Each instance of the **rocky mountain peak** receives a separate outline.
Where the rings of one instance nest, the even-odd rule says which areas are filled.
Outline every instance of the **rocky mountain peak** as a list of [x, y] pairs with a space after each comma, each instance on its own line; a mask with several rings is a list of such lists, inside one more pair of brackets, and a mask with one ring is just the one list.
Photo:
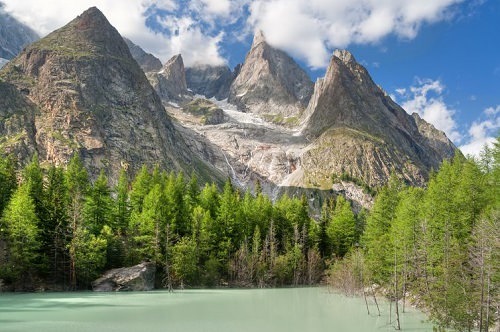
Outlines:
[[53, 32], [32, 46], [39, 49], [56, 53], [60, 56], [75, 58], [81, 57], [108, 56], [127, 58], [131, 57], [128, 47], [119, 33], [109, 22], [102, 12], [97, 7], [91, 7], [76, 18], [63, 27]]
[[[0, 71], [0, 78], [15, 87], [38, 111], [32, 113], [34, 117], [34, 128], [24, 128], [20, 125], [6, 134], [16, 138], [15, 130], [30, 133], [41, 161], [64, 165], [75, 151], [80, 154], [91, 174], [96, 175], [104, 168], [112, 178], [116, 179], [121, 168], [126, 168], [133, 173], [143, 164], [159, 164], [164, 168], [183, 169], [190, 163], [203, 167], [203, 163], [192, 161], [196, 159], [178, 133], [161, 103], [160, 99], [151, 86], [120, 35], [97, 8], [92, 7], [66, 25], [27, 48]], [[5, 134], [0, 127], [0, 137]]]
[[307, 105], [312, 93], [313, 84], [307, 74], [292, 58], [282, 51], [272, 47], [266, 42], [262, 31], [257, 31], [254, 37], [253, 44], [236, 78], [232, 83], [229, 94], [229, 101], [237, 105], [241, 111], [242, 110], [263, 115], [273, 120], [300, 116]]
[[257, 47], [259, 44], [263, 43], [267, 43], [264, 35], [263, 31], [259, 29], [259, 30], [256, 31], [254, 35], [253, 42], [251, 48]]
[[339, 49], [335, 50], [333, 55], [338, 58], [345, 64], [349, 66], [357, 63], [353, 55], [347, 50], [342, 50]]
[[171, 101], [182, 101], [189, 93], [187, 89], [186, 74], [183, 60], [181, 55], [177, 54], [168, 60], [163, 67], [158, 73], [153, 73], [147, 74], [148, 78], [162, 100], [166, 102]]
[[431, 168], [437, 169], [442, 160], [453, 156], [455, 148], [449, 139], [439, 133], [435, 128], [418, 118], [410, 115], [398, 105], [380, 88], [374, 83], [366, 69], [358, 63], [348, 51], [335, 51], [324, 78], [316, 82], [314, 94], [303, 118], [304, 126], [302, 132], [311, 139], [316, 139], [316, 146], [307, 153], [303, 159], [303, 165], [307, 165], [314, 174], [324, 172], [325, 177], [329, 171], [338, 174], [346, 173], [350, 176], [360, 179], [371, 186], [383, 184], [388, 178], [391, 172], [395, 172], [410, 183], [423, 184]]

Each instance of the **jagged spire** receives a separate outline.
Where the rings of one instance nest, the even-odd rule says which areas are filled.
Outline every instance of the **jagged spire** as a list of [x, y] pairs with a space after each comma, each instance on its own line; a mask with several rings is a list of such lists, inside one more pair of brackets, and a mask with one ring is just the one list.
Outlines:
[[263, 31], [259, 29], [255, 32], [252, 45], [252, 48], [262, 43], [265, 43], [266, 41]]
[[336, 49], [334, 52], [334, 56], [340, 59], [344, 64], [349, 65], [355, 63], [357, 63], [355, 58], [354, 57], [349, 51], [345, 50]]

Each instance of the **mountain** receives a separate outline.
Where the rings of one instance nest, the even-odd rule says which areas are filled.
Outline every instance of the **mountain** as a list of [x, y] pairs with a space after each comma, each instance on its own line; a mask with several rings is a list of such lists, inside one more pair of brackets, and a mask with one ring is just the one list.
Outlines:
[[146, 75], [160, 97], [165, 102], [177, 102], [185, 100], [186, 96], [190, 95], [187, 86], [185, 69], [182, 56], [179, 54], [174, 56], [169, 60], [165, 64], [159, 72], [155, 73], [149, 73]]
[[36, 32], [7, 13], [4, 8], [4, 4], [0, 2], [0, 68], [8, 60], [13, 58], [27, 45], [39, 39], [39, 37]]
[[137, 62], [144, 71], [145, 72], [157, 72], [161, 70], [162, 64], [160, 60], [153, 55], [144, 51], [141, 47], [137, 45], [127, 38], [123, 38], [128, 46], [132, 56]]
[[57, 164], [65, 164], [74, 152], [78, 152], [92, 175], [97, 175], [101, 169], [106, 169], [114, 180], [123, 166], [133, 173], [143, 164], [157, 164], [168, 169], [189, 171], [195, 169], [200, 175], [209, 167], [192, 154], [165, 111], [160, 99], [146, 78], [144, 73], [132, 56], [123, 38], [96, 7], [89, 9], [68, 24], [28, 47], [0, 71], [1, 87], [5, 92], [0, 99], [8, 106], [6, 111], [2, 108], [2, 113], [8, 113], [2, 129], [2, 147], [17, 154], [22, 161], [28, 158], [25, 147], [37, 152], [41, 161]]
[[[304, 110], [296, 107], [294, 113], [279, 113], [287, 111], [298, 105], [284, 101], [278, 104], [277, 91], [302, 75], [284, 76], [285, 53], [273, 49], [267, 45], [262, 35], [257, 34], [252, 47], [240, 72], [232, 84], [228, 102], [223, 100], [212, 100], [224, 113], [224, 121], [208, 124], [193, 110], [193, 106], [202, 105], [201, 101], [179, 108], [166, 107], [168, 111], [187, 129], [192, 140], [205, 143], [201, 147], [210, 156], [212, 165], [231, 176], [235, 184], [245, 188], [252, 188], [256, 180], [262, 184], [263, 191], [275, 198], [285, 192], [292, 195], [308, 194], [310, 204], [318, 208], [321, 200], [332, 190], [343, 194], [350, 199], [357, 202], [357, 207], [370, 207], [373, 201], [365, 189], [381, 186], [394, 174], [409, 184], [424, 185], [432, 169], [438, 169], [442, 160], [451, 158], [455, 152], [455, 147], [444, 134], [422, 119], [416, 114], [410, 115], [398, 105], [379, 87], [375, 84], [366, 69], [357, 62], [352, 54], [344, 50], [335, 51], [325, 76], [316, 82], [313, 94]], [[265, 57], [277, 59], [269, 53], [274, 53], [282, 57], [280, 61], [267, 61]], [[282, 116], [282, 123], [269, 115]], [[235, 100], [235, 94], [241, 97]], [[265, 109], [267, 113], [258, 113]], [[286, 121], [295, 117], [295, 121]]]
[[208, 98], [215, 98], [218, 100], [222, 100], [228, 98], [230, 86], [235, 77], [228, 66], [219, 66], [203, 65], [201, 64], [186, 68], [186, 75], [187, 87], [192, 90], [196, 94], [202, 95]]
[[284, 117], [299, 117], [307, 105], [313, 90], [313, 84], [304, 70], [300, 68], [294, 60], [282, 51], [271, 47], [266, 41], [261, 31], [255, 34], [252, 46], [239, 73], [230, 88], [228, 100], [242, 110], [263, 115], [277, 122], [282, 122]]
[[314, 141], [302, 158], [302, 165], [308, 177], [316, 179], [328, 179], [333, 174], [347, 174], [352, 177], [360, 179], [370, 186], [382, 185], [393, 171], [412, 184], [423, 184], [431, 169], [437, 169], [442, 161], [454, 155], [455, 147], [442, 133], [416, 115], [411, 116], [391, 99], [382, 89], [375, 84], [364, 67], [360, 65], [348, 50], [336, 51], [332, 57], [325, 76], [316, 83], [313, 96], [303, 118], [302, 134]]

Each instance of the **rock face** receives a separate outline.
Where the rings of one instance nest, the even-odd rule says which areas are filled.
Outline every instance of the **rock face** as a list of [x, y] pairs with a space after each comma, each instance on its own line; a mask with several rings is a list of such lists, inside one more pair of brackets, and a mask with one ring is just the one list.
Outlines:
[[172, 57], [163, 67], [159, 73], [148, 73], [148, 78], [154, 88], [160, 97], [164, 102], [173, 101], [183, 101], [189, 94], [187, 87], [185, 70], [182, 57], [180, 54]]
[[26, 46], [39, 39], [39, 36], [33, 30], [10, 15], [5, 11], [3, 3], [0, 3], [0, 58], [10, 60], [20, 53], [22, 49]]
[[208, 98], [214, 97], [218, 100], [222, 100], [228, 98], [230, 86], [234, 79], [234, 76], [229, 67], [225, 66], [195, 65], [195, 66], [186, 68], [186, 75], [187, 87], [193, 91], [196, 94], [202, 95]]
[[279, 118], [300, 116], [308, 103], [313, 89], [313, 84], [305, 72], [285, 53], [270, 46], [265, 39], [262, 32], [258, 32], [254, 37], [252, 46], [239, 73], [231, 86], [228, 100], [242, 110]]
[[13, 92], [5, 96], [10, 104], [15, 104], [10, 108], [20, 110], [5, 129], [7, 136], [3, 138], [17, 149], [15, 153], [22, 154], [23, 141], [33, 142], [32, 149], [37, 151], [41, 161], [57, 164], [65, 164], [75, 151], [79, 153], [91, 175], [96, 175], [104, 168], [112, 179], [116, 179], [122, 167], [127, 168], [132, 175], [143, 164], [156, 164], [167, 169], [191, 171], [196, 164], [196, 172], [207, 166], [194, 157], [176, 131], [158, 96], [147, 80], [143, 72], [131, 55], [126, 43], [98, 9], [93, 7], [63, 27], [28, 47], [0, 71], [0, 78], [7, 83], [3, 88]]
[[93, 291], [100, 292], [123, 291], [148, 291], [154, 289], [156, 267], [154, 263], [148, 262], [144, 262], [135, 266], [113, 269], [105, 272], [103, 276], [92, 282]]
[[161, 70], [162, 64], [160, 60], [153, 55], [144, 51], [142, 48], [135, 44], [131, 40], [124, 38], [125, 41], [130, 51], [132, 56], [137, 62], [144, 72], [157, 72]]
[[390, 173], [394, 172], [410, 183], [423, 184], [431, 168], [437, 169], [442, 160], [453, 156], [455, 147], [442, 133], [420, 119], [409, 115], [373, 82], [365, 68], [358, 64], [352, 55], [346, 51], [335, 51], [325, 77], [316, 83], [314, 94], [304, 115], [302, 133], [314, 142], [303, 156], [302, 163], [308, 177], [314, 179], [328, 179], [333, 174], [346, 173], [351, 176], [360, 179], [370, 186], [382, 185], [388, 178]]

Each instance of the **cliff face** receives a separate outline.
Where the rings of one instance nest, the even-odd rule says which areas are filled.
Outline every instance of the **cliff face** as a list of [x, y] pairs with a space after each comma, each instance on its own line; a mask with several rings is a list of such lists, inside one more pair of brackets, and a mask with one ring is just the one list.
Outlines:
[[188, 88], [192, 90], [196, 94], [202, 95], [208, 98], [214, 97], [218, 100], [222, 100], [228, 98], [230, 86], [234, 79], [234, 75], [227, 66], [194, 65], [196, 66], [186, 68], [186, 79]]
[[17, 139], [16, 135], [21, 136], [21, 141], [30, 141], [33, 149], [37, 151], [42, 161], [58, 164], [65, 164], [74, 152], [80, 153], [91, 174], [97, 174], [101, 168], [107, 169], [112, 177], [116, 177], [122, 167], [129, 168], [132, 172], [144, 164], [158, 164], [164, 168], [190, 171], [198, 163], [176, 131], [159, 98], [132, 56], [125, 42], [100, 11], [95, 7], [88, 10], [65, 26], [28, 47], [0, 71], [0, 78], [6, 82], [1, 86], [8, 91], [8, 101], [12, 106], [11, 118], [21, 122], [16, 130], [3, 129], [16, 153], [24, 154], [20, 149], [22, 142], [13, 144]]
[[258, 32], [254, 37], [252, 46], [239, 73], [230, 88], [228, 101], [237, 105], [239, 109], [263, 115], [279, 117], [297, 117], [301, 115], [311, 96], [313, 85], [306, 73], [285, 53], [270, 46], [266, 41], [262, 33]]
[[358, 64], [352, 55], [346, 51], [336, 51], [332, 58], [325, 77], [316, 83], [314, 94], [302, 120], [302, 133], [310, 139], [315, 141], [304, 155], [302, 164], [311, 178], [325, 178], [334, 174], [346, 173], [354, 177], [361, 179], [370, 185], [380, 185], [387, 180], [392, 171], [411, 183], [422, 184], [432, 168], [437, 169], [442, 160], [453, 156], [455, 148], [445, 135], [415, 115], [410, 116], [373, 82], [365, 68]]
[[187, 87], [185, 69], [182, 57], [180, 54], [172, 57], [163, 67], [158, 73], [148, 73], [147, 76], [150, 82], [162, 100], [162, 101], [167, 102], [171, 101], [174, 102], [184, 101], [190, 94]]
[[137, 62], [144, 72], [157, 72], [161, 70], [162, 64], [160, 60], [153, 55], [144, 51], [143, 49], [134, 43], [130, 39], [124, 38], [125, 41], [130, 51], [132, 56]]

